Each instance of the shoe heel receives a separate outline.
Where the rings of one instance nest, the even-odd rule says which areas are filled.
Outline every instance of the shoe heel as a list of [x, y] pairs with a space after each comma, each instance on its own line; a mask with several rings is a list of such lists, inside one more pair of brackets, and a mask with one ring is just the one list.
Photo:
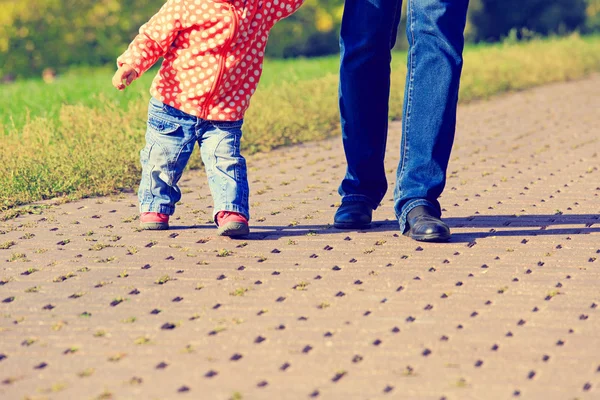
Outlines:
[[237, 237], [238, 236], [245, 236], [249, 234], [249, 226], [246, 224], [238, 222], [230, 222], [218, 228], [218, 235], [221, 236]]

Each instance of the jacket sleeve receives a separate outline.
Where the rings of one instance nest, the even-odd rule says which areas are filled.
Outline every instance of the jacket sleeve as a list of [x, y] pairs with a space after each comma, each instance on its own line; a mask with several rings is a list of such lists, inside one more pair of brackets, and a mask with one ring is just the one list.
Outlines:
[[168, 0], [157, 13], [148, 22], [141, 26], [137, 35], [123, 54], [117, 58], [117, 64], [119, 67], [125, 64], [129, 65], [135, 69], [139, 77], [151, 67], [159, 58], [165, 54], [176, 37], [178, 33], [186, 27], [187, 11], [184, 0]]
[[272, 0], [272, 8], [271, 12], [273, 17], [273, 24], [289, 16], [299, 9], [304, 2], [304, 0]]

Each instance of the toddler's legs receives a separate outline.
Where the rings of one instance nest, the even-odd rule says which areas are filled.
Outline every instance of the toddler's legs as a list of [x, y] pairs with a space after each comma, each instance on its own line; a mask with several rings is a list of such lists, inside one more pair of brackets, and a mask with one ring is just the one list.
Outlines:
[[169, 107], [155, 99], [151, 99], [149, 107], [146, 137], [146, 145], [140, 152], [142, 168], [142, 177], [138, 193], [141, 213], [149, 212], [171, 215], [175, 212], [175, 204], [181, 199], [181, 193], [177, 184], [194, 148], [197, 138], [195, 130], [196, 118]]
[[247, 177], [246, 162], [244, 158], [240, 153], [240, 142], [242, 135], [241, 129], [243, 121], [228, 122], [206, 121], [200, 143], [202, 159], [205, 165], [209, 186], [214, 202], [213, 220], [220, 211], [237, 212], [249, 220], [249, 190]]

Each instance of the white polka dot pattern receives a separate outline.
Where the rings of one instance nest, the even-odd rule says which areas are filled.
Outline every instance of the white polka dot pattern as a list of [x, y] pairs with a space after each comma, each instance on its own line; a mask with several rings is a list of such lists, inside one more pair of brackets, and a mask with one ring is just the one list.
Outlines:
[[242, 119], [258, 83], [262, 70], [262, 64], [269, 31], [277, 21], [290, 15], [300, 7], [304, 0], [168, 0], [155, 16], [140, 28], [139, 33], [125, 52], [116, 60], [119, 66], [126, 64], [134, 68], [140, 77], [161, 57], [165, 58], [149, 92], [156, 98], [169, 105], [194, 116], [210, 120], [234, 121]]

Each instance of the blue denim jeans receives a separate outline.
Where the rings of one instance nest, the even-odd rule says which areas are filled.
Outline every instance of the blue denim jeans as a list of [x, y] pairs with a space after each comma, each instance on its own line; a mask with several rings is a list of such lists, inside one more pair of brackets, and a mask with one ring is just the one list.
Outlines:
[[[465, 26], [468, 0], [407, 0], [407, 34], [409, 46], [403, 109], [403, 127], [394, 198], [396, 215], [403, 233], [406, 229], [406, 217], [409, 211], [419, 205], [428, 206], [439, 218], [441, 211], [438, 199], [445, 186], [447, 167], [454, 138], [460, 74], [462, 69], [463, 33]], [[402, 4], [401, 0], [346, 0], [340, 36], [341, 58], [339, 96], [343, 143], [347, 161], [347, 171], [339, 189], [343, 201], [364, 201], [375, 210], [384, 197], [387, 187], [384, 165], [384, 157], [387, 137], [391, 50], [395, 43]]]
[[249, 219], [249, 192], [245, 159], [240, 155], [240, 142], [242, 135], [242, 120], [230, 122], [209, 121], [193, 116], [162, 103], [158, 99], [150, 98], [146, 136], [146, 145], [141, 151], [142, 176], [138, 194], [141, 212], [156, 212], [170, 215], [174, 214], [176, 204], [181, 198], [181, 192], [177, 184], [188, 162], [196, 144], [199, 144], [214, 205], [213, 219], [219, 211], [231, 211], [239, 213]]

